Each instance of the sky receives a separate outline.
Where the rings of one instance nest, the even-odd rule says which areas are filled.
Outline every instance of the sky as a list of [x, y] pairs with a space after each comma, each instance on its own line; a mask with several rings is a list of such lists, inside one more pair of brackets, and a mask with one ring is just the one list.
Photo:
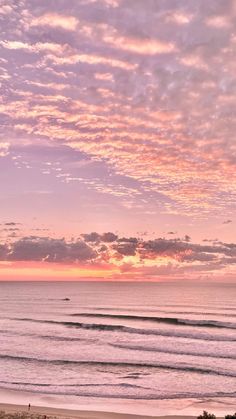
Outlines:
[[234, 281], [236, 272], [236, 144], [235, 140], [236, 60], [236, 2], [232, 0], [0, 0], [0, 128], [0, 280], [79, 279], [130, 280], [170, 280], [181, 279]]

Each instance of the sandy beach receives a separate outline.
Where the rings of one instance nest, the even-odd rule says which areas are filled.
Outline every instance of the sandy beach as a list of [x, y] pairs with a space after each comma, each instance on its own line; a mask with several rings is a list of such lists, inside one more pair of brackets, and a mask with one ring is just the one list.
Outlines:
[[[33, 419], [34, 415], [45, 415], [49, 418], [70, 419], [146, 419], [150, 418], [165, 419], [193, 419], [200, 415], [205, 410], [215, 414], [217, 418], [223, 418], [227, 414], [234, 414], [236, 409], [236, 404], [223, 399], [213, 400], [198, 400], [188, 399], [187, 403], [179, 400], [171, 400], [153, 401], [151, 405], [144, 400], [128, 400], [110, 404], [108, 400], [95, 401], [91, 398], [81, 399], [75, 403], [68, 403], [61, 397], [52, 397], [45, 395], [37, 395], [32, 393], [10, 390], [0, 389], [0, 410], [10, 414], [17, 413], [30, 413], [29, 418]], [[31, 404], [30, 412], [28, 412], [28, 403]]]
[[4, 411], [6, 413], [15, 413], [24, 412], [32, 414], [37, 414], [60, 418], [61, 419], [71, 418], [82, 419], [144, 419], [148, 418], [169, 419], [179, 419], [177, 418], [186, 419], [191, 419], [195, 416], [154, 416], [125, 414], [119, 413], [108, 412], [88, 411], [75, 410], [54, 408], [39, 406], [32, 406], [29, 413], [26, 405], [8, 404], [0, 403], [0, 411]]
[[104, 399], [85, 398], [81, 397], [76, 402], [73, 397], [70, 402], [62, 396], [54, 396], [42, 394], [35, 394], [30, 392], [0, 389], [0, 411], [4, 411], [9, 413], [20, 412], [28, 412], [28, 403], [32, 404], [30, 413], [51, 416], [60, 418], [107, 419], [133, 419], [156, 418], [162, 419], [167, 418], [178, 419], [182, 418], [187, 419], [196, 418], [205, 410], [216, 415], [217, 418], [222, 418], [227, 414], [234, 414], [236, 410], [236, 401], [224, 398], [210, 399], [190, 399], [180, 400], [176, 399], [168, 400], [155, 400], [151, 401], [141, 400], [117, 400], [115, 403], [114, 400]]

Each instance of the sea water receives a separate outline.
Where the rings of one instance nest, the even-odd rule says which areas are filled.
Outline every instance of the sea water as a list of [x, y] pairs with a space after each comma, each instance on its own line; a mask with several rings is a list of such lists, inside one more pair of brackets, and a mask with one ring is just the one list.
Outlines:
[[109, 406], [116, 405], [120, 399], [125, 412], [125, 405], [130, 406], [131, 401], [135, 401], [133, 412], [137, 413], [137, 403], [145, 401], [145, 405], [171, 400], [175, 403], [183, 403], [189, 399], [203, 402], [221, 400], [233, 407], [236, 403], [236, 285], [224, 283], [185, 283], [85, 282], [0, 282], [0, 389], [21, 391], [28, 394], [36, 394], [60, 398], [67, 407], [79, 405], [86, 399], [90, 402], [109, 401]]

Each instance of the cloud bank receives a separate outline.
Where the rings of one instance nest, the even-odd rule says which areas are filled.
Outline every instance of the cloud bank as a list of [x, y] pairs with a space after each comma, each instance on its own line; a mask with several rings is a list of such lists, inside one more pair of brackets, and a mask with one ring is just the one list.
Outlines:
[[83, 266], [89, 268], [96, 267], [97, 271], [106, 269], [111, 272], [115, 268], [119, 275], [127, 275], [131, 277], [139, 277], [143, 275], [156, 278], [172, 275], [173, 278], [178, 277], [190, 272], [194, 273], [198, 276], [202, 274], [217, 273], [233, 267], [236, 262], [236, 244], [219, 242], [208, 245], [195, 244], [184, 238], [173, 239], [159, 238], [151, 240], [145, 240], [133, 237], [119, 237], [111, 232], [100, 234], [95, 232], [88, 234], [83, 234], [79, 238], [69, 241], [48, 237], [28, 236], [0, 245], [0, 261], [12, 263], [17, 262], [39, 262], [42, 267], [48, 264], [55, 264], [63, 266]]

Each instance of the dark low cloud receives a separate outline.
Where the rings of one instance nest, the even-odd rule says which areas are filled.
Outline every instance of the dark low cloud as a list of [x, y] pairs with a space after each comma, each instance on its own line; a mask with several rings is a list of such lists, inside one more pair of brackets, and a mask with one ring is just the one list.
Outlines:
[[12, 261], [42, 261], [60, 263], [68, 263], [92, 261], [97, 255], [96, 251], [83, 241], [79, 240], [76, 242], [66, 242], [65, 239], [56, 239], [45, 237], [29, 236], [31, 237], [25, 237], [13, 243], [10, 247], [7, 255], [5, 254], [6, 259]]
[[191, 241], [191, 237], [189, 235], [185, 235], [184, 240], [184, 241], [189, 242]]
[[18, 231], [21, 229], [17, 228], [5, 228], [1, 231], [12, 232]]
[[114, 245], [113, 247], [118, 253], [124, 256], [134, 256], [136, 253], [137, 244], [136, 243], [128, 242], [124, 242]]
[[108, 233], [104, 233], [101, 237], [101, 241], [105, 242], [106, 243], [111, 243], [117, 240], [118, 238], [119, 237], [115, 234], [111, 232], [106, 232]]
[[3, 224], [6, 226], [16, 226], [21, 224], [22, 223], [12, 222], [7, 222]]
[[100, 234], [96, 232], [84, 234], [79, 238], [68, 241], [63, 238], [57, 239], [49, 237], [29, 236], [18, 239], [14, 235], [9, 242], [0, 244], [0, 261], [26, 261], [72, 264], [76, 263], [97, 264], [109, 263], [113, 264], [115, 259], [118, 261], [124, 261], [124, 265], [128, 265], [125, 257], [136, 257], [135, 265], [133, 265], [132, 259], [127, 262], [133, 266], [140, 263], [141, 265], [146, 261], [151, 260], [154, 262], [161, 259], [163, 265], [170, 261], [177, 266], [195, 271], [201, 270], [200, 266], [205, 266], [206, 270], [221, 269], [236, 263], [236, 243], [230, 243], [218, 242], [206, 244], [198, 244], [190, 242], [187, 235], [182, 239], [178, 238], [174, 239], [159, 238], [145, 241], [135, 237], [119, 237], [115, 234], [111, 232]]
[[0, 260], [6, 260], [8, 255], [8, 247], [5, 245], [0, 244]]
[[218, 258], [222, 255], [228, 256], [229, 258], [228, 260], [230, 264], [230, 258], [235, 256], [236, 256], [236, 244], [230, 244], [217, 242], [216, 244], [208, 245], [204, 245], [189, 243], [189, 240], [171, 239], [166, 239], [160, 238], [158, 239], [146, 241], [141, 243], [139, 249], [140, 254], [143, 259], [152, 259], [159, 256], [164, 257], [169, 257], [183, 262], [206, 261], [210, 261], [214, 260]]
[[125, 237], [121, 237], [123, 238], [119, 238], [118, 241], [119, 242], [124, 243], [124, 242], [128, 243], [132, 243], [137, 244], [139, 240], [135, 237], [131, 237], [127, 238]]
[[87, 234], [82, 234], [82, 236], [85, 242], [94, 243], [99, 243], [100, 241], [100, 235], [98, 233], [94, 232]]
[[97, 244], [101, 242], [107, 243], [111, 243], [117, 240], [118, 238], [119, 237], [115, 234], [111, 232], [108, 232], [101, 235], [95, 232], [91, 232], [93, 233], [86, 234], [82, 234], [83, 239], [87, 242], [92, 243], [97, 243]]

